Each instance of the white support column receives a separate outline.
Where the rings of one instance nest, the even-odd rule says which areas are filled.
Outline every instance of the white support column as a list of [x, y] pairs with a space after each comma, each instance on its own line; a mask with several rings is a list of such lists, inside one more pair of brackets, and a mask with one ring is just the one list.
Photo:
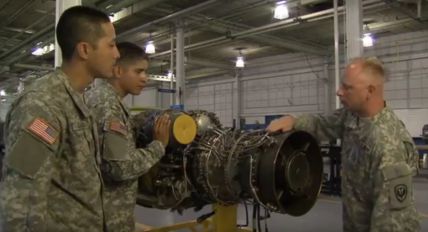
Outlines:
[[[335, 70], [334, 75], [335, 73], [334, 80], [334, 87], [334, 91], [337, 91], [339, 87], [340, 81], [340, 75], [339, 71], [340, 69], [339, 48], [339, 36], [338, 7], [338, 0], [334, 0], [334, 52]], [[340, 101], [337, 95], [335, 98], [335, 109], [341, 108], [340, 107]], [[330, 109], [330, 108], [331, 107], [327, 108]], [[330, 100], [330, 95], [329, 98]]]
[[[171, 72], [170, 81], [170, 89], [173, 89], [174, 87], [174, 83], [173, 79], [175, 71], [174, 73], [174, 36], [171, 30], [171, 42], [170, 48], [171, 46], [170, 63], [170, 74]], [[174, 105], [174, 93], [171, 93], [170, 96], [170, 106]], [[171, 29], [173, 30], [173, 26]]]
[[362, 25], [363, 27], [362, 20], [362, 5], [361, 0], [346, 0], [345, 4], [346, 14], [346, 43], [347, 53], [346, 60], [349, 61], [350, 59], [362, 56], [363, 52], [362, 41]]
[[242, 73], [240, 69], [236, 69], [234, 82], [233, 85], [233, 103], [232, 101], [233, 118], [235, 121], [235, 127], [236, 129], [240, 129], [240, 124], [241, 104], [241, 85], [240, 81]]
[[184, 104], [182, 100], [182, 95], [184, 95], [185, 80], [184, 59], [184, 35], [183, 22], [182, 20], [178, 20], [176, 24], [176, 95], [175, 93], [176, 99], [175, 104]]
[[[57, 24], [62, 13], [67, 9], [73, 6], [80, 5], [81, 5], [81, 0], [56, 0], [56, 21], [55, 19], [56, 24]], [[62, 58], [61, 51], [57, 42], [55, 38], [55, 62], [54, 67], [60, 67], [62, 63]], [[56, 38], [56, 33], [55, 36]]]

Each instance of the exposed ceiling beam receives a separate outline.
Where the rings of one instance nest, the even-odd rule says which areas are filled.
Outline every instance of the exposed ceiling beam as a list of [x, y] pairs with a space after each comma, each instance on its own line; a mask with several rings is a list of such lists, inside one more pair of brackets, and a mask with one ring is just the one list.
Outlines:
[[[6, 40], [4, 44], [6, 44], [12, 40], [17, 38], [23, 34], [24, 34], [24, 32], [29, 30], [35, 26], [38, 25], [44, 21], [47, 17], [51, 17], [52, 16], [48, 14], [44, 14], [43, 16], [39, 18], [28, 26], [23, 29], [23, 31], [14, 35], [7, 40]], [[34, 32], [32, 29], [33, 33], [31, 34], [34, 34]]]
[[[332, 8], [317, 12], [308, 14], [293, 18], [291, 18], [277, 22], [254, 28], [238, 32], [208, 40], [192, 44], [185, 46], [185, 51], [190, 51], [205, 48], [222, 44], [226, 43], [233, 39], [238, 39], [245, 38], [251, 36], [278, 30], [291, 27], [307, 22], [311, 22], [328, 19], [334, 16], [333, 15], [334, 9]], [[380, 2], [380, 6], [385, 4], [379, 1], [369, 1], [363, 5], [364, 9], [368, 9], [378, 7], [379, 5], [374, 4]], [[154, 55], [151, 57], [159, 57], [164, 56], [170, 54], [171, 50], [161, 52]], [[338, 8], [340, 14], [344, 14], [344, 6]], [[325, 53], [329, 52], [328, 49], [324, 49]]]
[[144, 30], [153, 26], [157, 26], [160, 24], [173, 21], [174, 20], [181, 17], [196, 13], [221, 2], [222, 0], [210, 0], [204, 2], [185, 9], [166, 16], [159, 19], [154, 20], [150, 22], [137, 27], [131, 29], [122, 33], [117, 37], [120, 38], [131, 35], [137, 32]]
[[54, 67], [52, 66], [44, 66], [28, 64], [20, 63], [16, 63], [18, 64], [14, 64], [13, 67], [17, 68], [21, 68], [35, 70], [46, 70], [50, 71], [54, 70]]
[[54, 26], [53, 24], [51, 25], [46, 27], [31, 36], [15, 46], [7, 51], [0, 54], [0, 59], [2, 59], [11, 54], [25, 47], [32, 46], [33, 41], [39, 39], [44, 36], [45, 36], [50, 33], [52, 33], [51, 38], [54, 32]]
[[[34, 34], [17, 45], [10, 49], [0, 54], [0, 61], [6, 57], [11, 54], [16, 52], [20, 49], [33, 46], [34, 40], [47, 35], [54, 32], [55, 24], [52, 23], [40, 31]], [[128, 6], [125, 4], [131, 4], [136, 3], [132, 6], [133, 10], [132, 13], [146, 9], [158, 3], [165, 1], [166, 0], [152, 0], [142, 1], [135, 0], [131, 1], [121, 1], [120, 6]], [[29, 29], [43, 21], [47, 17], [52, 15], [46, 14], [32, 24], [25, 29]], [[17, 56], [21, 58], [25, 57], [25, 54], [21, 54]], [[20, 34], [17, 34], [10, 39], [16, 38]], [[15, 56], [12, 60], [16, 61]], [[11, 64], [11, 62], [9, 61], [6, 63]], [[28, 53], [27, 56], [32, 54]]]
[[27, 10], [34, 4], [35, 0], [27, 0], [26, 2], [25, 0], [23, 6], [18, 9], [17, 11], [13, 12], [13, 14], [8, 16], [6, 19], [1, 21], [0, 23], [0, 27], [4, 27], [8, 25], [16, 19], [20, 14], [26, 10]]
[[2, 0], [4, 1], [0, 1], [0, 9], [2, 9], [8, 4], [12, 1], [10, 0]]
[[186, 76], [186, 80], [190, 80], [195, 79], [212, 76], [219, 76], [223, 75], [230, 74], [232, 70], [227, 71], [223, 70], [218, 70], [220, 71], [216, 71], [206, 72], [207, 71], [198, 72], [188, 73]]
[[[211, 60], [199, 57], [195, 57], [193, 55], [190, 59], [186, 59], [185, 64], [201, 66], [208, 67], [223, 69], [230, 69], [234, 68], [234, 64], [229, 64], [225, 62], [215, 61], [217, 60]], [[169, 69], [169, 61], [160, 60], [156, 60], [152, 62], [151, 61], [149, 67], [152, 68], [156, 68], [162, 66], [168, 66]]]
[[130, 7], [132, 7], [134, 13], [135, 12], [140, 11], [161, 3], [167, 1], [165, 0], [143, 0], [145, 1], [138, 0], [123, 0], [119, 1], [115, 0], [111, 0], [109, 1], [105, 1], [98, 5], [97, 6], [98, 8], [105, 9], [109, 13], [114, 13], [120, 11], [125, 8]]
[[[258, 27], [238, 32], [227, 35], [222, 36], [212, 39], [200, 42], [185, 46], [185, 51], [190, 51], [226, 43], [233, 39], [237, 39], [244, 38], [255, 35], [263, 33], [270, 31], [273, 31], [293, 26], [298, 25], [307, 19], [316, 19], [317, 17], [321, 17], [327, 15], [332, 17], [333, 9], [326, 10], [301, 16], [273, 23]], [[168, 54], [172, 51], [167, 51], [155, 54], [153, 57], [163, 56]], [[338, 8], [343, 12], [343, 7]]]
[[207, 67], [212, 67], [222, 69], [230, 69], [234, 68], [234, 64], [230, 64], [223, 62], [216, 61], [205, 59], [200, 58], [196, 57], [192, 57], [192, 58], [187, 60], [186, 63], [187, 64], [202, 66]]
[[[287, 49], [291, 50], [296, 51], [319, 55], [323, 55], [324, 47], [319, 45], [296, 41], [289, 38], [279, 38], [275, 36], [270, 35], [266, 35], [254, 34], [256, 35], [251, 35], [246, 38], [247, 40], [251, 41], [265, 45]], [[242, 31], [252, 29], [248, 26], [243, 24], [236, 23], [232, 23], [227, 21], [221, 20], [214, 20], [209, 25], [208, 24], [209, 28], [218, 33], [223, 33], [227, 30], [230, 30], [232, 34]]]
[[[279, 38], [275, 36], [267, 35], [253, 35], [248, 37], [245, 39], [260, 44], [261, 44], [290, 50], [309, 53], [310, 54], [323, 55], [326, 48], [322, 46], [316, 44], [312, 44], [294, 40], [290, 38]], [[204, 15], [196, 14], [188, 18], [199, 24], [196, 29], [206, 29], [206, 27], [210, 28], [214, 32], [222, 34], [230, 33], [234, 33], [251, 29], [251, 27], [247, 25], [239, 23], [236, 23], [220, 19], [207, 20], [207, 17]], [[165, 14], [171, 14], [172, 12], [165, 9], [161, 9], [157, 8], [156, 10], [161, 12]], [[245, 10], [241, 10], [234, 13], [237, 13]], [[202, 24], [199, 22], [203, 22]]]

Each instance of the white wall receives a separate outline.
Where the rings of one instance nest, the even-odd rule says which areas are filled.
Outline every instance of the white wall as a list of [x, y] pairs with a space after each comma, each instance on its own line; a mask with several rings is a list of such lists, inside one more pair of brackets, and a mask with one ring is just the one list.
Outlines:
[[132, 96], [134, 95], [129, 95], [125, 97], [124, 102], [128, 107], [133, 108], [157, 108], [161, 105], [158, 101], [159, 97], [158, 94], [157, 87], [148, 87], [144, 88], [140, 95]]
[[[245, 118], [248, 123], [258, 121], [262, 123], [265, 115], [292, 113], [290, 114], [313, 113], [317, 112], [322, 113], [331, 111], [334, 106], [334, 92], [335, 94], [333, 71], [334, 65], [328, 58], [296, 53], [264, 58], [256, 60], [249, 60], [240, 80], [240, 94], [241, 104], [239, 110], [240, 116]], [[383, 61], [388, 72], [389, 80], [386, 85], [385, 93], [388, 105], [397, 110], [400, 117], [409, 128], [413, 136], [420, 135], [421, 125], [425, 124], [424, 116], [428, 106], [428, 30], [424, 31], [395, 35], [378, 39], [373, 47], [365, 49], [365, 56], [377, 56]], [[234, 76], [222, 76], [217, 78], [203, 79], [203, 81], [193, 80], [186, 87], [185, 99], [186, 109], [203, 109], [213, 111], [219, 114], [221, 121], [227, 126], [233, 121], [234, 113], [237, 109], [238, 105], [231, 100], [237, 95]]]
[[426, 124], [428, 124], [428, 109], [424, 108], [426, 109], [398, 109], [394, 110], [394, 111], [400, 119], [401, 119], [412, 136], [413, 137], [418, 137], [422, 135], [422, 127]]
[[195, 110], [197, 109], [210, 111], [216, 113], [223, 125], [231, 127], [233, 124], [233, 104], [234, 86], [233, 81], [227, 81], [222, 83], [218, 83], [213, 82], [208, 84], [203, 84], [199, 83], [186, 86], [185, 101], [185, 106], [186, 110]]

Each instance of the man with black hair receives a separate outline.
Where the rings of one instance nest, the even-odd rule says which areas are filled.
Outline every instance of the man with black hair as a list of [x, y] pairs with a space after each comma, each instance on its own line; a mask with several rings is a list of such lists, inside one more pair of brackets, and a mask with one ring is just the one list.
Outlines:
[[0, 188], [0, 231], [105, 231], [105, 225], [102, 198], [102, 182], [100, 168], [101, 158], [99, 154], [98, 135], [95, 122], [83, 99], [83, 90], [97, 77], [108, 78], [112, 76], [112, 69], [119, 55], [115, 42], [115, 30], [107, 15], [95, 9], [82, 6], [75, 6], [64, 11], [59, 20], [56, 31], [57, 40], [62, 52], [63, 63], [57, 70], [33, 82], [13, 103], [5, 121], [5, 135], [6, 153], [3, 164], [3, 177]]
[[133, 134], [129, 109], [121, 102], [128, 94], [139, 95], [149, 80], [146, 71], [148, 67], [148, 58], [143, 49], [136, 45], [128, 42], [116, 44], [121, 55], [113, 69], [114, 78], [106, 80], [100, 80], [95, 87], [89, 90], [85, 95], [89, 106], [93, 111], [98, 123], [100, 135], [102, 163], [102, 172], [105, 185], [104, 198], [104, 206], [107, 223], [107, 231], [122, 232], [131, 232], [135, 230], [134, 211], [137, 194], [138, 177], [147, 172], [152, 166], [156, 164], [165, 153], [165, 148], [168, 144], [170, 125], [170, 119], [165, 115], [160, 117], [156, 122], [153, 134], [154, 141], [145, 148], [136, 148], [136, 142]]

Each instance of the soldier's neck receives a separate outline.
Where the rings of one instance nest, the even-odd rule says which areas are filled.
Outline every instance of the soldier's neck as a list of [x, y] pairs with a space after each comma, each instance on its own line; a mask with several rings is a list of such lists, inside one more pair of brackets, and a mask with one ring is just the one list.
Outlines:
[[88, 71], [89, 70], [85, 69], [83, 65], [81, 65], [71, 62], [63, 62], [63, 63], [61, 67], [62, 71], [66, 74], [69, 79], [71, 87], [75, 90], [80, 93], [83, 93], [85, 89], [89, 86], [89, 84], [93, 82], [94, 78]]
[[121, 87], [118, 81], [113, 80], [111, 81], [110, 82], [110, 83], [115, 91], [118, 95], [121, 100], [122, 100], [127, 96], [127, 92]]
[[385, 102], [383, 98], [378, 98], [380, 99], [373, 100], [367, 104], [366, 109], [365, 108], [364, 112], [360, 112], [359, 116], [362, 117], [373, 117], [382, 111], [385, 107]]

